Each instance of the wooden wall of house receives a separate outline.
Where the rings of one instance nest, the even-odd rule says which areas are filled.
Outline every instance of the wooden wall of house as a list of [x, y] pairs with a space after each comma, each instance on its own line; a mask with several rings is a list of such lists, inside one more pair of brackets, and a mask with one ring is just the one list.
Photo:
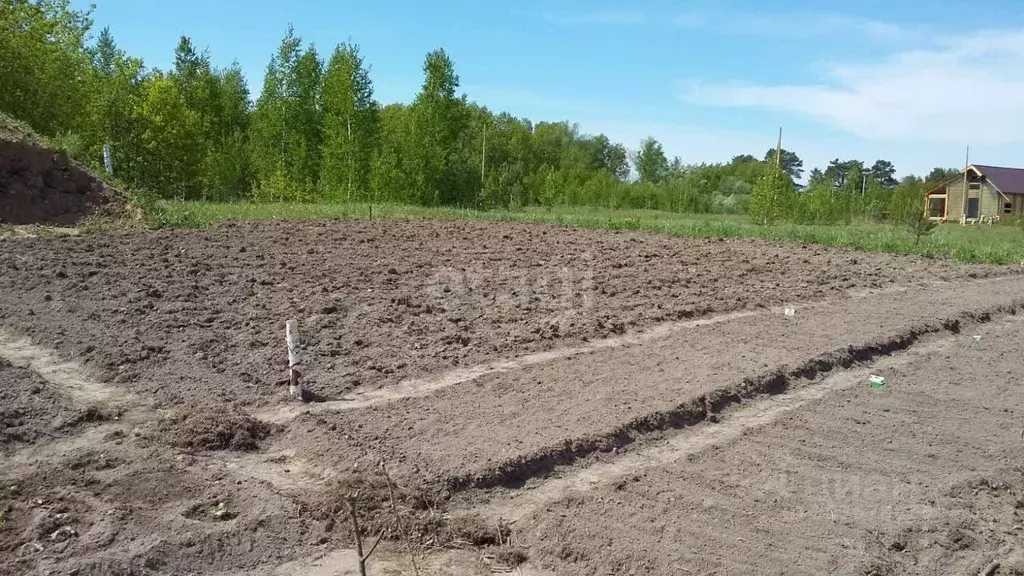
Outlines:
[[1004, 201], [1003, 198], [995, 188], [987, 182], [983, 182], [980, 190], [975, 190], [971, 191], [969, 197], [974, 197], [976, 196], [980, 198], [980, 214], [987, 217], [997, 216], [1001, 215]]
[[947, 194], [946, 220], [959, 220], [963, 214], [964, 206], [964, 183], [961, 177], [951, 182], [946, 186]]
[[[1018, 216], [1024, 213], [1024, 195], [1020, 194], [1011, 194], [1009, 195], [1011, 206], [1012, 206], [1010, 214], [1002, 214], [1002, 217], [1007, 217]], [[1004, 198], [1002, 201], [1007, 202]]]
[[[977, 177], [972, 173], [968, 181], [967, 191], [967, 198], [979, 198], [979, 214], [983, 216], [998, 216], [1002, 214], [1004, 199], [991, 184]], [[966, 207], [965, 202], [965, 184], [962, 178], [950, 182], [946, 187], [947, 193], [947, 212], [946, 219], [953, 221], [959, 220], [964, 213]], [[980, 182], [980, 188], [975, 190], [970, 189], [969, 184], [972, 182]]]

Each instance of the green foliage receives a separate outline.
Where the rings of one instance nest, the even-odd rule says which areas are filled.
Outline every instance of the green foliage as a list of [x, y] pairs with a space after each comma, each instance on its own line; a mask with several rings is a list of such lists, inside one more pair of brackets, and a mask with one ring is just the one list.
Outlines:
[[325, 190], [325, 197], [349, 200], [370, 198], [371, 167], [377, 147], [378, 123], [378, 106], [374, 100], [372, 83], [357, 46], [344, 44], [335, 48], [326, 71], [323, 90], [324, 136], [322, 171], [320, 184]]
[[460, 144], [468, 127], [468, 117], [465, 97], [458, 97], [456, 93], [459, 83], [459, 78], [455, 71], [453, 62], [442, 48], [427, 54], [423, 67], [424, 77], [422, 88], [411, 106], [410, 115], [412, 124], [411, 137], [411, 147], [405, 152], [419, 204], [428, 205], [468, 205], [469, 193], [474, 191], [461, 185], [473, 168], [460, 160]]
[[899, 184], [898, 180], [895, 177], [895, 166], [890, 162], [885, 160], [879, 159], [872, 166], [869, 171], [873, 179], [881, 186], [887, 188], [892, 188]]
[[80, 135], [67, 132], [60, 132], [49, 139], [55, 151], [71, 158], [81, 158], [88, 155], [84, 144], [83, 139]]
[[662, 182], [667, 178], [669, 170], [668, 161], [660, 143], [651, 136], [642, 141], [641, 146], [634, 157], [634, 162], [640, 182], [644, 183], [657, 184]]
[[205, 228], [209, 223], [203, 219], [187, 201], [166, 201], [149, 204], [145, 212], [147, 225], [153, 229], [198, 229]]
[[803, 191], [794, 197], [790, 207], [790, 218], [794, 223], [817, 225], [827, 225], [848, 224], [853, 218], [855, 198], [847, 194], [838, 194], [826, 183], [818, 182], [809, 186]]
[[52, 135], [60, 132], [81, 133], [87, 131], [89, 120], [90, 84], [81, 80], [90, 77], [91, 61], [85, 44], [91, 24], [91, 10], [73, 10], [69, 0], [0, 0], [0, 110], [26, 122], [42, 133]]
[[905, 224], [914, 222], [924, 215], [925, 207], [925, 194], [927, 190], [926, 183], [916, 176], [908, 176], [903, 179], [894, 190], [890, 202], [890, 219], [895, 222]]
[[765, 225], [772, 224], [786, 217], [791, 207], [794, 190], [792, 182], [784, 171], [772, 169], [760, 177], [754, 185], [749, 207], [749, 216], [752, 222]]
[[251, 120], [250, 145], [256, 189], [253, 197], [262, 200], [286, 200], [309, 201], [316, 198], [319, 186], [323, 131], [323, 119], [320, 98], [322, 86], [322, 64], [314, 47], [302, 51], [302, 41], [290, 27], [267, 68], [262, 92], [256, 103]]
[[571, 122], [533, 122], [504, 113], [494, 113], [458, 95], [459, 79], [450, 56], [441, 49], [426, 55], [422, 89], [412, 104], [382, 106], [374, 100], [369, 70], [355, 44], [338, 45], [325, 67], [314, 47], [306, 47], [290, 27], [270, 60], [259, 97], [251, 106], [246, 82], [237, 64], [218, 70], [208, 53], [183, 35], [174, 48], [173, 66], [169, 71], [149, 70], [118, 47], [110, 30], [101, 30], [93, 46], [86, 46], [90, 25], [87, 12], [72, 10], [67, 2], [56, 0], [0, 0], [6, 9], [0, 19], [9, 35], [1, 36], [0, 73], [13, 89], [0, 95], [0, 106], [35, 124], [69, 154], [94, 166], [101, 166], [103, 145], [111, 146], [115, 176], [133, 188], [152, 190], [163, 198], [220, 200], [247, 199], [262, 201], [374, 201], [485, 208], [585, 205], [731, 213], [743, 211], [765, 163], [750, 157], [728, 165], [685, 166], [677, 157], [670, 165], [659, 142], [647, 138], [636, 156], [638, 182], [630, 182], [630, 153], [603, 134], [585, 135]]
[[139, 153], [144, 160], [141, 179], [146, 187], [163, 191], [166, 196], [185, 199], [198, 197], [199, 167], [204, 154], [199, 144], [203, 142], [201, 119], [197, 113], [189, 108], [183, 95], [174, 79], [159, 73], [145, 84], [141, 111], [144, 118], [144, 126]]
[[959, 169], [953, 168], [947, 168], [935, 167], [924, 179], [929, 185], [936, 185], [957, 175], [961, 172]]
[[93, 52], [94, 73], [92, 77], [94, 93], [91, 103], [90, 112], [93, 119], [91, 130], [88, 134], [87, 157], [94, 163], [101, 162], [103, 144], [111, 145], [112, 163], [116, 174], [123, 180], [137, 186], [143, 185], [145, 160], [141, 151], [145, 120], [143, 113], [144, 83], [143, 64], [140, 60], [129, 57], [117, 47], [109, 29], [103, 29]]
[[[603, 134], [583, 134], [573, 122], [536, 122], [477, 106], [460, 93], [454, 62], [444, 50], [430, 51], [423, 63], [423, 84], [413, 103], [382, 105], [375, 101], [369, 66], [353, 43], [337, 45], [325, 65], [314, 46], [305, 46], [291, 26], [270, 60], [260, 94], [253, 104], [240, 66], [215, 67], [210, 54], [182, 35], [175, 47], [171, 70], [147, 69], [142, 61], [121, 51], [109, 29], [101, 30], [91, 46], [90, 10], [73, 10], [69, 0], [0, 0], [0, 110], [27, 121], [64, 153], [93, 166], [101, 166], [103, 145], [111, 146], [115, 176], [132, 188], [154, 191], [141, 195], [155, 226], [192, 226], [202, 219], [188, 213], [195, 204], [157, 204], [155, 197], [188, 200], [254, 200], [264, 202], [366, 202], [463, 209], [526, 210], [537, 207], [554, 216], [571, 207], [746, 215], [761, 228], [766, 222], [804, 234], [808, 226], [854, 226], [866, 220], [891, 219], [902, 233], [885, 235], [885, 241], [931, 246], [927, 231], [917, 236], [925, 189], [959, 171], [937, 168], [925, 179], [909, 177], [897, 183], [893, 163], [880, 159], [867, 168], [862, 160], [836, 160], [809, 171], [807, 187], [797, 192], [793, 183], [803, 175], [803, 160], [783, 148], [777, 172], [773, 147], [762, 158], [743, 153], [722, 164], [687, 164], [678, 157], [669, 160], [660, 142], [649, 137], [633, 155]], [[637, 219], [619, 219], [614, 226], [637, 226]], [[727, 231], [723, 224], [713, 223], [706, 230]]]
[[779, 156], [778, 161], [780, 168], [794, 180], [799, 180], [803, 172], [803, 162], [796, 153], [783, 148], [780, 152], [773, 148], [769, 148], [764, 156], [764, 161], [774, 166], [777, 161], [777, 155]]

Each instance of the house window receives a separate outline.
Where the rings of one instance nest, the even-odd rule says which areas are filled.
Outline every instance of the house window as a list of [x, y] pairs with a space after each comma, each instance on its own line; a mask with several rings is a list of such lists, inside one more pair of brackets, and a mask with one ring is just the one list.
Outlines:
[[981, 186], [981, 182], [971, 182], [968, 186], [970, 190], [980, 190]]
[[941, 218], [945, 216], [946, 204], [946, 197], [934, 197], [929, 199], [929, 207], [928, 214], [930, 218]]
[[1003, 213], [1006, 214], [1011, 214], [1012, 212], [1012, 203], [1010, 202], [1005, 202], [1003, 205]]

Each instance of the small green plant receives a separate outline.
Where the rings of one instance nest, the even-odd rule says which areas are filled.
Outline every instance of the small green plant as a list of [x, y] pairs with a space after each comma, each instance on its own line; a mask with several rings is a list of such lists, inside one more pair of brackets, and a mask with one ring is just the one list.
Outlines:
[[915, 238], [915, 245], [919, 245], [922, 237], [929, 235], [936, 227], [937, 223], [922, 213], [918, 213], [916, 217], [911, 217], [909, 220], [908, 225]]

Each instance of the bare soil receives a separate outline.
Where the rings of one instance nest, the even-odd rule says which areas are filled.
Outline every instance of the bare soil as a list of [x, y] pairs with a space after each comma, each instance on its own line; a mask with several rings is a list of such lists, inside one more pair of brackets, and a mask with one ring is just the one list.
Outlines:
[[0, 359], [0, 450], [7, 452], [14, 450], [19, 446], [48, 438], [57, 438], [82, 424], [105, 420], [106, 416], [96, 407], [80, 408], [68, 398], [63, 390], [31, 371], [13, 366], [5, 360]]
[[229, 224], [212, 231], [110, 234], [78, 238], [27, 238], [11, 244], [0, 255], [0, 325], [79, 359], [99, 377], [171, 405], [187, 402], [201, 391], [233, 404], [257, 406], [281, 401], [280, 387], [275, 385], [285, 374], [283, 327], [286, 319], [297, 319], [307, 356], [305, 375], [311, 389], [326, 399], [483, 362], [607, 338], [666, 322], [842, 295], [852, 291], [1007, 274], [1007, 268], [747, 240], [682, 239], [630, 233], [608, 233], [535, 225], [470, 222], [370, 222]]
[[[926, 352], [879, 364], [766, 422], [757, 422], [687, 454], [685, 436], [699, 444], [704, 430], [689, 430], [671, 450], [683, 453], [676, 459], [605, 475], [581, 490], [570, 489], [538, 506], [516, 524], [525, 543], [557, 574], [693, 573], [808, 574], [1019, 574], [1024, 568], [1024, 536], [1021, 531], [1024, 484], [1024, 445], [1021, 441], [1024, 400], [1018, 385], [1024, 373], [1016, 358], [1024, 323], [1015, 320], [981, 328], [982, 341], [961, 334]], [[887, 383], [881, 391], [869, 388], [866, 378], [873, 370], [883, 373]], [[718, 428], [732, 427], [733, 417], [727, 414]]]
[[[354, 500], [366, 543], [385, 538], [371, 560], [371, 574], [413, 573], [412, 557], [420, 574], [677, 574], [724, 573], [975, 574], [998, 561], [994, 574], [1010, 574], [1023, 549], [1016, 517], [1024, 486], [1017, 365], [1012, 348], [1024, 332], [1024, 278], [1014, 269], [744, 240], [698, 240], [502, 223], [412, 222], [237, 223], [204, 232], [129, 233], [10, 240], [0, 260], [0, 574], [280, 574], [318, 576], [356, 574], [347, 504]], [[283, 322], [296, 318], [304, 344], [303, 379], [317, 401], [298, 404], [287, 395]], [[869, 374], [885, 375], [883, 390], [867, 388]]]

